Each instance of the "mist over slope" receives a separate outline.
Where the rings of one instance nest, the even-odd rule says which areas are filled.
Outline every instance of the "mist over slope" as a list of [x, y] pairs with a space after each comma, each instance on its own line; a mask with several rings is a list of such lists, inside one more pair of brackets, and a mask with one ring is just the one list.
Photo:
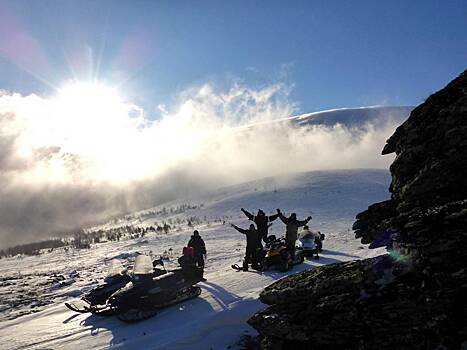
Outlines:
[[[271, 100], [276, 91], [269, 92], [234, 91], [220, 97], [205, 87], [185, 101], [176, 112], [166, 114], [160, 121], [133, 129], [129, 127], [124, 137], [114, 140], [103, 134], [101, 141], [123, 145], [111, 152], [111, 158], [93, 159], [87, 156], [65, 152], [66, 147], [52, 144], [36, 148], [31, 145], [26, 153], [23, 148], [32, 130], [22, 129], [21, 116], [14, 111], [0, 114], [0, 143], [7, 145], [0, 150], [0, 178], [5, 185], [0, 189], [0, 248], [65, 233], [119, 214], [149, 207], [191, 193], [196, 194], [207, 190], [277, 174], [318, 170], [362, 168], [386, 168], [392, 159], [379, 156], [379, 150], [395, 127], [409, 115], [410, 107], [365, 107], [318, 112], [289, 118], [279, 118], [293, 111], [292, 106]], [[97, 167], [102, 167], [114, 177], [123, 176], [117, 181], [95, 177]], [[226, 122], [239, 113], [252, 116], [239, 124]], [[8, 110], [9, 105], [3, 97], [3, 110]], [[223, 107], [220, 119], [213, 117]], [[255, 107], [244, 107], [249, 103]], [[18, 96], [9, 99], [16, 101]]]
[[[194, 215], [201, 215], [210, 217], [221, 216], [238, 215], [239, 208], [243, 207], [255, 212], [259, 209], [263, 209], [267, 213], [275, 213], [277, 208], [281, 208], [285, 213], [294, 212], [300, 217], [313, 216], [312, 226], [318, 226], [325, 231], [329, 226], [334, 229], [344, 230], [349, 228], [354, 220], [359, 208], [366, 208], [371, 199], [384, 200], [388, 198], [388, 188], [390, 181], [389, 171], [382, 169], [351, 169], [345, 170], [317, 171], [298, 173], [293, 173], [260, 179], [217, 189], [198, 196], [188, 197], [187, 201], [205, 204], [202, 209], [193, 211]], [[272, 230], [282, 235], [282, 225], [273, 225]], [[164, 203], [163, 206], [175, 205], [179, 200]]]

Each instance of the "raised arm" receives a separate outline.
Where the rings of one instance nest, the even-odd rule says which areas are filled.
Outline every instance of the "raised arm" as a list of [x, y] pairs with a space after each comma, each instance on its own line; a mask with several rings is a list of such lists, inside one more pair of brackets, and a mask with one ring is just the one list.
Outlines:
[[307, 219], [303, 220], [299, 221], [301, 220], [297, 220], [298, 225], [296, 226], [300, 227], [306, 225], [312, 218], [310, 215]]
[[243, 208], [241, 208], [241, 211], [247, 216], [249, 220], [253, 220], [254, 219], [254, 215], [249, 212]]
[[279, 217], [284, 224], [287, 224], [288, 223], [288, 219], [281, 213], [277, 214], [279, 215]]
[[239, 232], [243, 234], [246, 234], [248, 230], [242, 229], [237, 226], [233, 224], [230, 225]]
[[275, 215], [271, 215], [268, 217], [268, 221], [271, 222], [275, 220], [279, 217], [279, 214], [273, 214]]

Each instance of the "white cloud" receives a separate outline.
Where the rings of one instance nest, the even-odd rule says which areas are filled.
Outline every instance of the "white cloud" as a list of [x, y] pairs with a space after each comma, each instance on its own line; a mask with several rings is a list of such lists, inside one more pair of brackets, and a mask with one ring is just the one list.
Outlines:
[[[208, 83], [181, 93], [175, 106], [158, 106], [162, 116], [157, 122], [146, 119], [140, 108], [107, 91], [100, 96], [86, 95], [86, 91], [52, 98], [44, 98], [34, 95], [5, 94], [0, 95], [0, 178], [5, 185], [0, 189], [0, 196], [7, 199], [0, 203], [0, 246], [22, 240], [66, 230], [121, 211], [151, 205], [157, 201], [177, 194], [177, 189], [204, 188], [223, 185], [284, 172], [326, 169], [372, 167], [387, 167], [391, 159], [379, 156], [381, 148], [398, 123], [388, 118], [387, 123], [369, 124], [352, 129], [339, 125], [330, 126], [316, 125], [298, 127], [286, 122], [269, 123], [293, 115], [297, 106], [289, 100], [290, 86], [278, 83], [258, 89], [252, 89], [237, 83], [226, 91], [220, 91]], [[83, 92], [82, 102], [74, 97]]]

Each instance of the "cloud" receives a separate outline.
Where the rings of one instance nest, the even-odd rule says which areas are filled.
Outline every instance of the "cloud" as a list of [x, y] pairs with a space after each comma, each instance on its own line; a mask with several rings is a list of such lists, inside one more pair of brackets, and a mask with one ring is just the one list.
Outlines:
[[83, 100], [68, 100], [63, 96], [49, 98], [3, 93], [0, 97], [0, 195], [0, 247], [50, 236], [103, 220], [116, 214], [151, 206], [180, 195], [231, 184], [290, 171], [295, 172], [312, 170], [371, 167], [381, 168], [387, 167], [391, 159], [378, 156], [383, 144], [399, 122], [387, 115], [376, 123], [369, 122], [349, 128], [341, 124], [299, 126], [285, 119], [296, 113], [296, 104], [289, 100], [290, 86], [278, 82], [255, 90], [237, 83], [227, 90], [220, 90], [209, 83], [180, 93], [174, 106], [160, 106], [161, 118], [155, 121], [147, 119], [140, 108], [109, 92], [98, 97], [83, 95]]

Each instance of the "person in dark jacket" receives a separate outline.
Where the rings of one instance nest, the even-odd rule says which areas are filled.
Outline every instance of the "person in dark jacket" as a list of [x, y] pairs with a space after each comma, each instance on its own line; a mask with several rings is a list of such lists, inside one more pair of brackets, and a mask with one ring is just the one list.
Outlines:
[[277, 209], [277, 214], [278, 212], [279, 217], [284, 224], [286, 224], [286, 243], [289, 250], [292, 258], [295, 256], [295, 245], [297, 238], [298, 232], [298, 228], [307, 224], [312, 218], [311, 216], [304, 220], [298, 220], [295, 213], [291, 213], [290, 217], [286, 217], [281, 213], [280, 209]]
[[201, 237], [198, 231], [199, 230], [195, 230], [188, 243], [188, 247], [192, 247], [194, 252], [193, 251], [193, 256], [195, 261], [200, 268], [204, 268], [204, 256], [206, 253], [206, 249], [204, 240]]
[[249, 220], [254, 221], [256, 225], [262, 239], [265, 243], [267, 243], [267, 239], [268, 233], [269, 223], [274, 221], [275, 220], [279, 217], [279, 214], [277, 214], [269, 216], [265, 215], [264, 211], [260, 209], [258, 211], [257, 215], [255, 216], [243, 208], [241, 208], [241, 211], [247, 216]]
[[258, 259], [258, 251], [261, 250], [262, 246], [261, 240], [261, 236], [259, 232], [252, 223], [248, 229], [243, 229], [233, 224], [230, 225], [239, 232], [246, 235], [247, 241], [246, 251], [245, 256], [243, 263], [243, 271], [248, 271], [248, 265], [251, 261], [252, 265], [252, 268], [257, 269], [259, 268]]

